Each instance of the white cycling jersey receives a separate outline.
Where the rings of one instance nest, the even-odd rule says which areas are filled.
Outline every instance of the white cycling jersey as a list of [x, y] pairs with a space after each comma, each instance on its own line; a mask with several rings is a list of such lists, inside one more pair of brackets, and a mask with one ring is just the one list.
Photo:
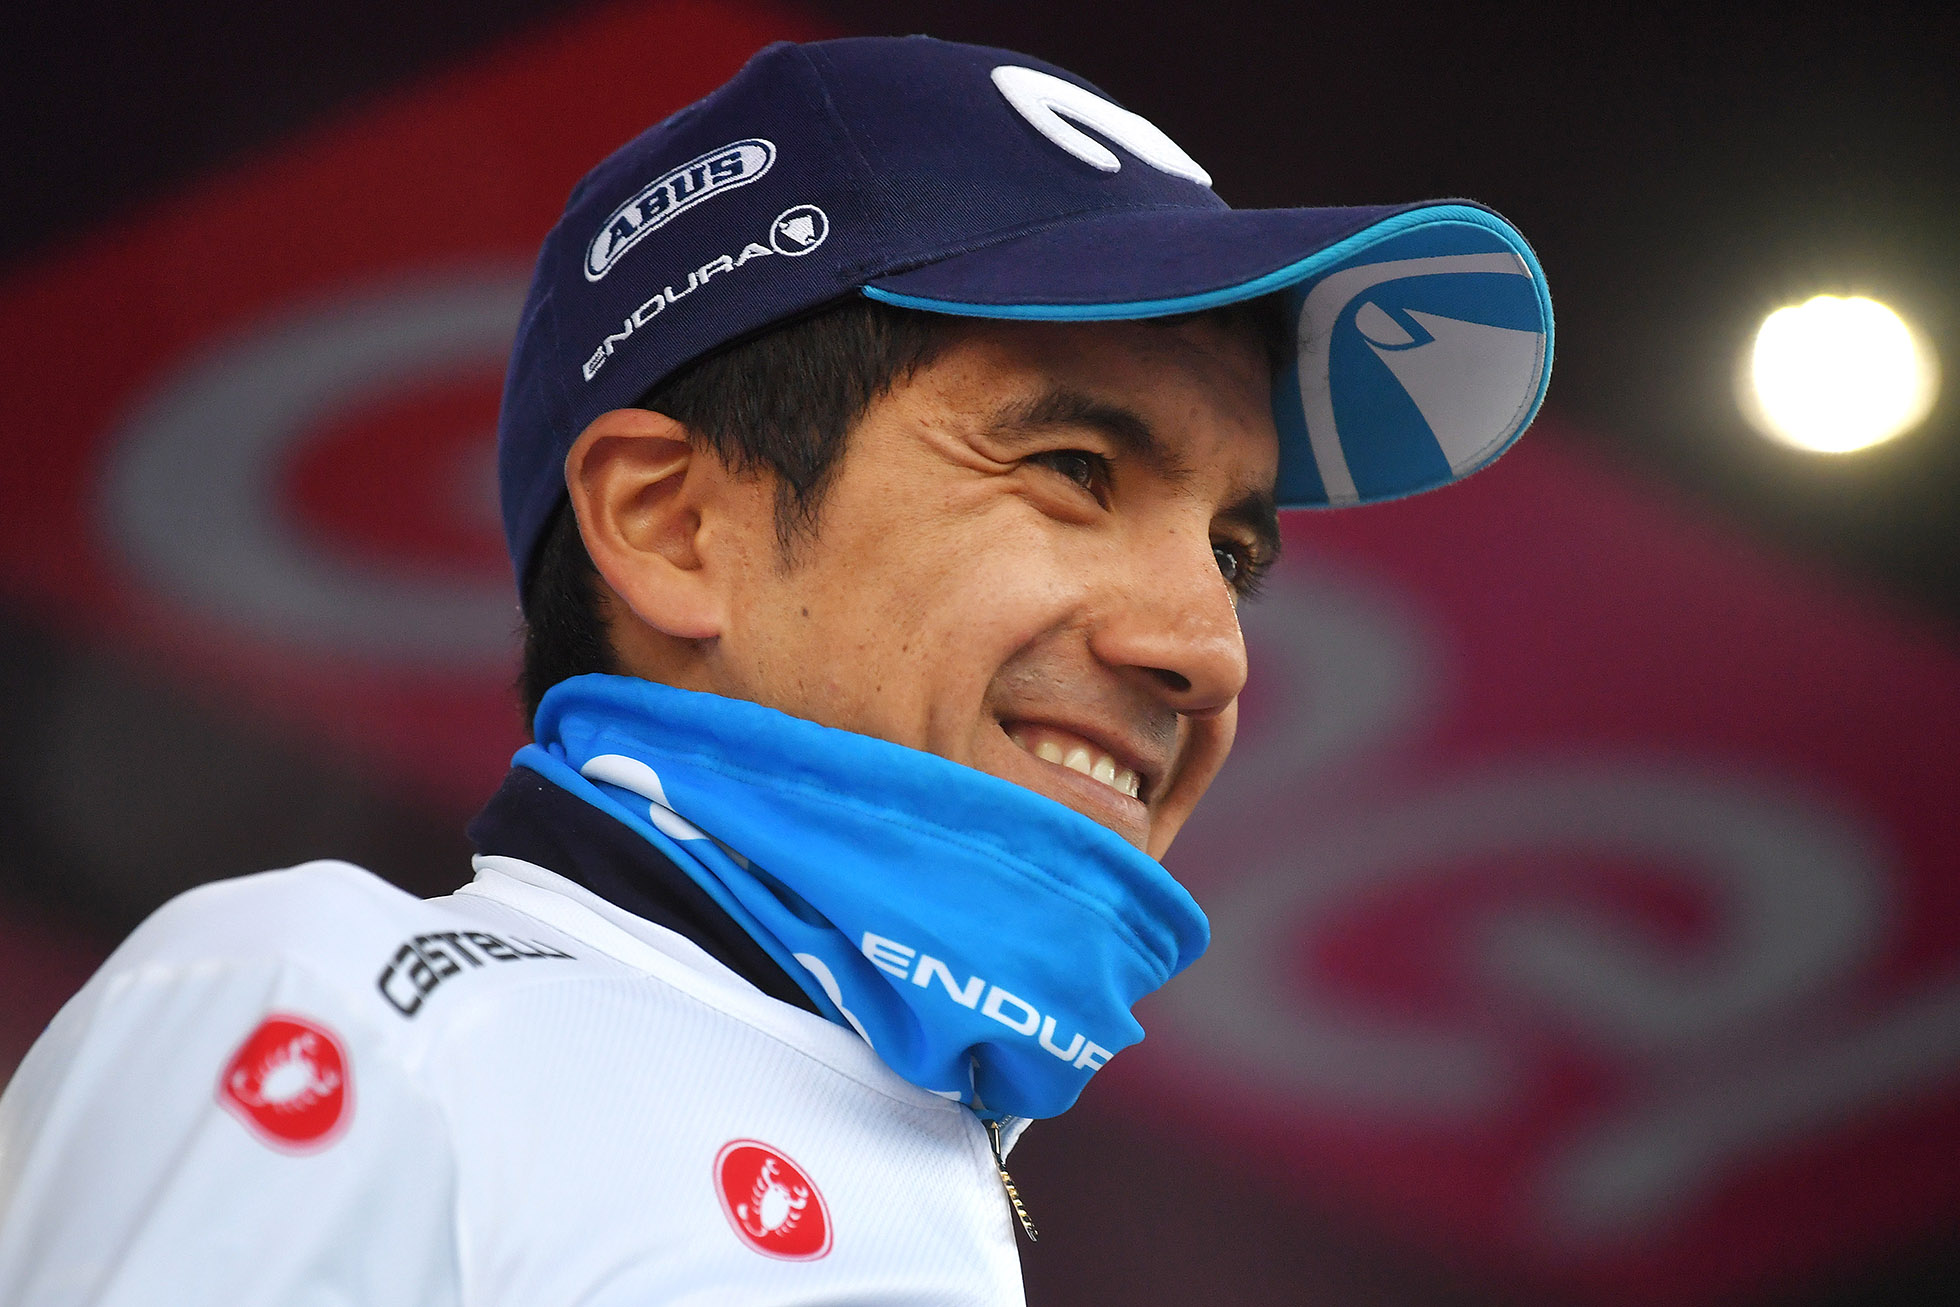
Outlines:
[[450, 897], [421, 902], [348, 863], [326, 862], [201, 887], [164, 906], [120, 948], [39, 1039], [0, 1102], [0, 1302], [23, 1305], [320, 1303], [550, 1307], [560, 1304], [1003, 1304], [1023, 1301], [1011, 1219], [983, 1126], [968, 1110], [899, 1079], [853, 1032], [762, 994], [693, 944], [529, 862], [480, 856], [475, 881]]

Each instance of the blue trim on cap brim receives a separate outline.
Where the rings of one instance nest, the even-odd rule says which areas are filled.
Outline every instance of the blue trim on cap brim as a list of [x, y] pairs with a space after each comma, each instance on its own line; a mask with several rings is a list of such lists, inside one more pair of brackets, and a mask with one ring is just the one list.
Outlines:
[[1443, 204], [1412, 209], [1393, 215], [1293, 263], [1250, 280], [1206, 292], [1168, 298], [1092, 304], [990, 304], [925, 297], [890, 291], [869, 283], [861, 288], [863, 295], [894, 306], [952, 315], [1007, 320], [1096, 321], [1131, 320], [1196, 312], [1259, 297], [1312, 278], [1371, 245], [1411, 229], [1439, 221], [1468, 222], [1488, 228], [1499, 235], [1525, 262], [1539, 291], [1545, 319], [1549, 324], [1551, 311], [1543, 274], [1533, 251], [1511, 225], [1489, 211], [1469, 205]]
[[[1248, 280], [1208, 291], [1173, 297], [1094, 304], [990, 304], [911, 295], [866, 284], [861, 289], [864, 296], [897, 307], [974, 318], [1027, 321], [1114, 321], [1146, 319], [1204, 311], [1296, 287], [1342, 265], [1373, 246], [1419, 228], [1445, 223], [1467, 223], [1491, 231], [1521, 260], [1528, 272], [1545, 334], [1544, 364], [1530, 405], [1510, 438], [1476, 466], [1442, 482], [1430, 482], [1364, 495], [1358, 502], [1370, 503], [1402, 498], [1462, 478], [1494, 461], [1536, 417], [1548, 390], [1554, 350], [1554, 319], [1546, 277], [1534, 252], [1519, 232], [1498, 215], [1473, 205], [1449, 203], [1422, 206], [1394, 214], [1283, 267]], [[1287, 498], [1279, 506], [1286, 508], [1345, 507], [1357, 502]], [[1294, 432], [1286, 443], [1305, 446], [1303, 430]], [[1311, 463], [1311, 454], [1302, 447], [1300, 453]]]

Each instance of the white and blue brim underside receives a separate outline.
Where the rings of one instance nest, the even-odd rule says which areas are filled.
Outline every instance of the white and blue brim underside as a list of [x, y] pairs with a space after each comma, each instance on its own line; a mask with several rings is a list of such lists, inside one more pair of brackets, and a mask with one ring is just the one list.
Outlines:
[[1450, 483], [1491, 463], [1522, 433], [1542, 403], [1551, 372], [1554, 315], [1542, 270], [1523, 236], [1496, 214], [1470, 205], [1442, 204], [1403, 210], [1284, 266], [1233, 284], [1174, 297], [1098, 303], [982, 303], [907, 294], [867, 284], [864, 295], [899, 307], [991, 319], [1067, 321], [1130, 320], [1194, 312], [1281, 292], [1296, 330], [1296, 359], [1275, 378], [1273, 412], [1281, 444], [1276, 499], [1285, 508], [1342, 506], [1393, 499]]

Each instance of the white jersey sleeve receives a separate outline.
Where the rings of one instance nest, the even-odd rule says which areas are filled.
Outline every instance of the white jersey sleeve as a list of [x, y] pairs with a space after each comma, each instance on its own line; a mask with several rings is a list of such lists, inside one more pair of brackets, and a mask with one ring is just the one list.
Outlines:
[[543, 867], [481, 857], [476, 881], [444, 899], [419, 901], [354, 866], [323, 863], [206, 886], [165, 905], [116, 952], [36, 1044], [0, 1103], [0, 1305], [233, 1307], [293, 1303], [402, 1307], [707, 1307], [798, 1307], [841, 1302], [889, 1307], [1021, 1307], [1016, 1238], [983, 1127], [968, 1109], [902, 1081], [855, 1032], [765, 995], [682, 937], [629, 914]]
[[412, 1082], [376, 1013], [295, 945], [299, 937], [333, 939], [341, 916], [358, 936], [362, 898], [392, 891], [350, 866], [316, 863], [288, 874], [272, 909], [252, 878], [204, 887], [170, 904], [139, 929], [64, 1009], [26, 1059], [0, 1103], [0, 1303], [41, 1305], [355, 1303], [379, 1306], [460, 1302], [452, 1146], [438, 1105]]

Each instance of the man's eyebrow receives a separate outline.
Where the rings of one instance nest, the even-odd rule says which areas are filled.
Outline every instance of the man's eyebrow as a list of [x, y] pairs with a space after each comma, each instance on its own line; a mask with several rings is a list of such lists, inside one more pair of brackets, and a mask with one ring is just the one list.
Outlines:
[[[1078, 427], [1095, 430], [1108, 437], [1122, 452], [1176, 483], [1187, 482], [1193, 471], [1165, 446], [1147, 420], [1128, 408], [1072, 389], [1056, 388], [1036, 396], [1011, 402], [997, 411], [990, 426], [994, 434], [1011, 440], [1059, 428]], [[1282, 550], [1275, 496], [1269, 488], [1246, 492], [1218, 515], [1221, 521], [1240, 526], [1251, 534], [1262, 562], [1276, 560]]]
[[1168, 449], [1147, 420], [1129, 408], [1069, 388], [1055, 388], [1036, 396], [1010, 402], [996, 412], [990, 425], [994, 434], [1011, 439], [1058, 428], [1073, 427], [1095, 430], [1115, 444], [1119, 451], [1175, 482], [1183, 482], [1192, 471]]

